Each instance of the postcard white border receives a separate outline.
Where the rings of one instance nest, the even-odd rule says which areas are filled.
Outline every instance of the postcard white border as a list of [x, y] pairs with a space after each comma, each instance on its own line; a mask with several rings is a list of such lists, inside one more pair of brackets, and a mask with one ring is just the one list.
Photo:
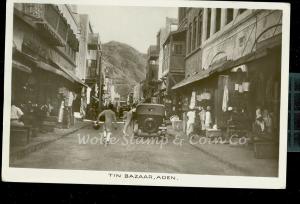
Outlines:
[[[4, 90], [3, 123], [3, 141], [2, 164], [2, 181], [21, 182], [52, 183], [96, 184], [123, 185], [171, 186], [202, 187], [246, 188], [255, 188], [276, 189], [285, 188], [286, 184], [287, 135], [288, 103], [289, 60], [290, 30], [290, 5], [286, 3], [243, 2], [194, 1], [166, 0], [88, 0], [84, 1], [78, 0], [28, 0], [24, 1], [18, 0], [8, 0], [6, 7], [6, 29], [5, 52]], [[278, 177], [259, 177], [237, 176], [222, 176], [208, 175], [176, 174], [144, 172], [128, 172], [129, 174], [152, 175], [166, 175], [175, 176], [177, 180], [126, 179], [124, 178], [110, 178], [107, 174], [115, 171], [66, 170], [50, 169], [15, 168], [9, 167], [9, 145], [10, 119], [11, 81], [12, 52], [13, 24], [13, 3], [40, 3], [90, 5], [125, 6], [140, 6], [163, 7], [199, 7], [236, 8], [259, 9], [277, 9], [283, 11], [282, 40], [281, 88], [280, 127], [280, 148]], [[127, 172], [115, 172], [123, 174]]]

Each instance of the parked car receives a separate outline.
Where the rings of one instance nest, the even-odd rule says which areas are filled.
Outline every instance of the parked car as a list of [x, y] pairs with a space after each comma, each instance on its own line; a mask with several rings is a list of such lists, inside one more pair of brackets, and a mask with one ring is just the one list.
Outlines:
[[165, 122], [165, 106], [161, 104], [156, 104], [145, 103], [137, 105], [136, 110], [133, 116], [134, 122], [134, 135], [137, 136], [165, 136], [167, 128]]

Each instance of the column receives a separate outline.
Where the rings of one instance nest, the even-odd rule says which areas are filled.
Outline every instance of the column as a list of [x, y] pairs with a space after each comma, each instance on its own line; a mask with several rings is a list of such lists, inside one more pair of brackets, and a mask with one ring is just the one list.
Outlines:
[[207, 14], [208, 16], [207, 8], [204, 8], [203, 15], [202, 30], [202, 44], [203, 44], [207, 37], [207, 32], [210, 32], [208, 31], [207, 30], [207, 22], [208, 18]]
[[212, 36], [216, 31], [216, 8], [212, 8], [211, 11], [211, 20], [210, 24], [211, 22], [210, 32], [210, 36]]
[[227, 23], [227, 9], [222, 9], [221, 12], [221, 28], [225, 26]]
[[238, 10], [240, 9], [234, 9], [233, 14], [233, 18], [234, 20], [237, 16], [238, 14]]

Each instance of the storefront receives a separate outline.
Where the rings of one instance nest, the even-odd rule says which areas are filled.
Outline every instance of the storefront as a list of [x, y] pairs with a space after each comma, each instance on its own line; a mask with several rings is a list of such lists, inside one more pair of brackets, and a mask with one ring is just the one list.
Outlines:
[[177, 94], [181, 96], [181, 101], [183, 114], [182, 115], [184, 128], [187, 121], [187, 112], [193, 110], [196, 114], [195, 124], [201, 124], [201, 119], [197, 117], [202, 109], [210, 112], [212, 122], [210, 128], [214, 126], [219, 129], [226, 131], [231, 114], [236, 114], [238, 115], [240, 127], [246, 131], [252, 132], [252, 126], [257, 116], [257, 109], [260, 109], [262, 118], [266, 112], [272, 119], [272, 131], [274, 137], [278, 137], [279, 126], [280, 94], [281, 46], [274, 46], [274, 47], [260, 50], [246, 57], [234, 62], [228, 62], [210, 72], [199, 74], [184, 80], [173, 87]]

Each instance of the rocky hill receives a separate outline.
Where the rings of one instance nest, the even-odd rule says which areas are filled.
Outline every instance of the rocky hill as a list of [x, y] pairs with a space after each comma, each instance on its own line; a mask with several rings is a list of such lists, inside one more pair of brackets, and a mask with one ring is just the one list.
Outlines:
[[103, 59], [109, 63], [113, 65], [111, 70], [109, 70], [110, 75], [114, 80], [116, 91], [121, 95], [126, 96], [129, 92], [132, 87], [137, 83], [145, 79], [146, 59], [146, 54], [141, 53], [132, 47], [124, 43], [113, 41], [107, 42], [109, 43], [102, 44], [103, 55]]

